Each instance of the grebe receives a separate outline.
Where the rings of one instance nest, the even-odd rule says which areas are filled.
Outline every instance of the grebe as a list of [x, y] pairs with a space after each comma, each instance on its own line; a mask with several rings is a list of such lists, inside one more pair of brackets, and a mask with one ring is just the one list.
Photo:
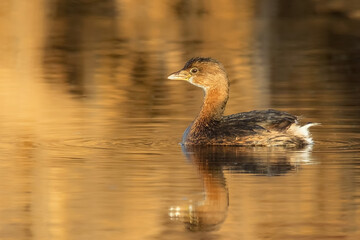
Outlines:
[[267, 110], [256, 110], [248, 112], [244, 112], [226, 116], [222, 116], [229, 96], [229, 82], [227, 74], [222, 64], [216, 60], [211, 58], [196, 57], [189, 60], [182, 69], [168, 76], [169, 80], [183, 80], [203, 89], [205, 93], [204, 101], [200, 113], [185, 131], [182, 140], [182, 144], [189, 145], [228, 145], [251, 146], [281, 146], [298, 147], [314, 143], [307, 128], [318, 124], [316, 123], [308, 123], [303, 126], [299, 125], [297, 117], [288, 113], [271, 109]]

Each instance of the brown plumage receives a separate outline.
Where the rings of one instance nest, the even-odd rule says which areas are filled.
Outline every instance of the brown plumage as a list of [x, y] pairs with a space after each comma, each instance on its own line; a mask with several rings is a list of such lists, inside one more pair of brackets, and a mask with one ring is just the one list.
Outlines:
[[167, 79], [176, 80], [184, 80], [204, 89], [205, 95], [203, 104], [200, 113], [185, 131], [182, 140], [182, 144], [203, 145], [225, 145], [262, 146], [277, 146], [281, 145], [288, 146], [301, 146], [313, 143], [307, 128], [317, 124], [309, 123], [303, 126], [299, 126], [297, 117], [288, 113], [270, 109], [258, 111], [258, 110], [225, 116], [223, 114], [229, 95], [229, 83], [226, 71], [221, 63], [214, 59], [208, 58], [197, 57], [189, 60], [182, 69], [170, 75]]

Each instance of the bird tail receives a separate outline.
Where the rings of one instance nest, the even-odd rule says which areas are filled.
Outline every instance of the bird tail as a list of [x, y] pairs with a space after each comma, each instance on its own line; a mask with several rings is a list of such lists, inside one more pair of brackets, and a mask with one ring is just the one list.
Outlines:
[[318, 123], [314, 123], [310, 122], [306, 124], [302, 126], [301, 126], [297, 124], [293, 124], [290, 128], [289, 130], [299, 137], [304, 139], [307, 143], [308, 144], [313, 144], [313, 139], [312, 141], [311, 135], [309, 131], [309, 128], [313, 126], [320, 125], [322, 124]]
[[307, 129], [313, 126], [321, 125], [321, 123], [307, 122], [309, 123], [307, 123], [304, 125], [299, 128], [306, 130], [307, 131], [309, 130]]

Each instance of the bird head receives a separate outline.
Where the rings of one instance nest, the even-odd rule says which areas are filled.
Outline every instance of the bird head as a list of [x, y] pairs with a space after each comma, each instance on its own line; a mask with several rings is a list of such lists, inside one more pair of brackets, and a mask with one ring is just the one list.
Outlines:
[[202, 88], [206, 91], [210, 89], [228, 87], [229, 86], [227, 75], [224, 68], [222, 64], [216, 60], [211, 58], [196, 57], [189, 60], [182, 69], [169, 75], [167, 79], [174, 80], [181, 80], [186, 81], [194, 85]]

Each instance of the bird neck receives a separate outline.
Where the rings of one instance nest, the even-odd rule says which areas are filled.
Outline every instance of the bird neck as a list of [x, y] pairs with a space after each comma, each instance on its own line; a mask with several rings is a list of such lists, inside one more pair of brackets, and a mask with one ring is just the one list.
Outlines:
[[191, 141], [196, 142], [202, 137], [211, 135], [211, 133], [222, 119], [226, 104], [228, 99], [229, 93], [229, 86], [226, 74], [223, 79], [218, 79], [218, 80], [216, 85], [208, 88], [203, 87], [205, 94], [204, 101], [199, 114], [185, 132], [183, 136], [183, 142]]
[[228, 98], [228, 88], [222, 88], [220, 89], [208, 89], [210, 90], [205, 89], [205, 93], [204, 102], [202, 106], [201, 110], [199, 114], [192, 123], [185, 131], [183, 137], [183, 143], [191, 139], [196, 139], [202, 136], [209, 134], [209, 131], [215, 127], [222, 118]]
[[195, 122], [199, 121], [201, 122], [218, 121], [222, 118], [228, 98], [229, 93], [228, 95], [229, 89], [228, 91], [228, 86], [224, 86], [220, 87], [212, 88], [209, 89], [205, 89], [205, 95], [203, 104], [200, 112], [198, 116], [195, 121]]

